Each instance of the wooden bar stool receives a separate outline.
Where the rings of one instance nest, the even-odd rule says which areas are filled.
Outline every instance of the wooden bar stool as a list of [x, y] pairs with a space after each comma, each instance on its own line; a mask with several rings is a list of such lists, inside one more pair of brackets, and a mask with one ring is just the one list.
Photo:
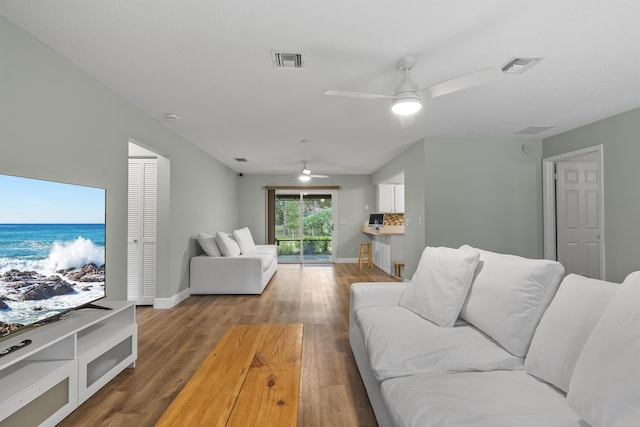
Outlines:
[[362, 269], [362, 265], [366, 262], [369, 266], [369, 268], [373, 269], [372, 252], [371, 243], [361, 243], [360, 245], [359, 264], [359, 269]]
[[401, 268], [406, 264], [402, 261], [395, 261], [394, 264], [395, 276], [400, 278], [401, 277]]

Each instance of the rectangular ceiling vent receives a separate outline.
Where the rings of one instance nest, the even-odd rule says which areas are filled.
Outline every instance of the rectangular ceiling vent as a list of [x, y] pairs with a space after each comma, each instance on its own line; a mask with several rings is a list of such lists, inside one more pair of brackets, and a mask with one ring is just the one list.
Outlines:
[[289, 69], [302, 69], [304, 65], [303, 58], [301, 53], [288, 53], [276, 51], [272, 51], [272, 57], [274, 68], [278, 69], [282, 68]]
[[242, 163], [247, 162], [249, 161], [245, 158], [235, 158], [235, 161], [238, 162]]
[[517, 134], [532, 135], [541, 133], [548, 130], [553, 128], [553, 126], [536, 125], [532, 125], [532, 126], [527, 127], [516, 132], [514, 133]]
[[503, 73], [516, 74], [521, 74], [527, 71], [545, 58], [514, 58], [508, 62], [501, 68]]

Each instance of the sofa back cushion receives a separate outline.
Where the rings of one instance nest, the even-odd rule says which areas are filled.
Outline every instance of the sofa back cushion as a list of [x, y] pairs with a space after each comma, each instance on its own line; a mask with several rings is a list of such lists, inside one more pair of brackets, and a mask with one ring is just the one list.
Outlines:
[[640, 420], [640, 370], [639, 366], [640, 344], [640, 272], [634, 272], [627, 277], [603, 312], [601, 317], [586, 342], [574, 370], [567, 397], [569, 406], [593, 426], [605, 426], [618, 427], [637, 426]]
[[401, 299], [400, 305], [408, 309], [440, 326], [449, 327], [454, 325], [471, 284], [478, 261], [479, 255], [477, 251], [464, 250], [442, 247], [425, 247], [416, 270]]
[[218, 246], [215, 239], [215, 235], [211, 235], [204, 233], [199, 233], [198, 238], [198, 242], [205, 253], [209, 256], [214, 257], [218, 257], [222, 256]]
[[[525, 356], [534, 332], [542, 315], [551, 301], [564, 274], [564, 268], [559, 262], [541, 259], [529, 259], [513, 255], [501, 254], [479, 249], [474, 249], [480, 253], [480, 261], [468, 295], [460, 313], [460, 317], [485, 332], [511, 353], [519, 357]], [[460, 248], [469, 250], [474, 248], [466, 245]]]
[[256, 246], [252, 237], [250, 230], [246, 227], [233, 231], [233, 236], [235, 240], [238, 244], [241, 250], [241, 254], [245, 255], [253, 252], [256, 250]]
[[228, 257], [233, 256], [237, 256], [241, 254], [240, 248], [237, 242], [227, 233], [222, 232], [218, 232], [216, 235], [216, 242], [223, 256]]
[[588, 278], [574, 274], [570, 274], [563, 279], [556, 294], [537, 327], [525, 360], [525, 369], [532, 375], [538, 377], [567, 393], [575, 365], [587, 339], [601, 316], [603, 311], [619, 286], [615, 283]]

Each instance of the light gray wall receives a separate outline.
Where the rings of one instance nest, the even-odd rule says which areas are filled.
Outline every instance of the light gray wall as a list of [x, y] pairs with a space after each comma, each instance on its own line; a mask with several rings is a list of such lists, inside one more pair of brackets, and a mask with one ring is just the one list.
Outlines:
[[175, 134], [169, 129], [17, 27], [0, 16], [0, 50], [2, 57], [0, 78], [0, 172], [32, 177], [107, 188], [107, 292], [110, 299], [126, 299], [127, 207], [127, 170], [128, 142], [132, 139], [169, 159], [171, 169], [169, 183], [170, 191], [162, 197], [170, 197], [170, 202], [164, 201], [163, 206], [168, 207], [169, 226], [158, 250], [164, 253], [162, 271], [169, 279], [158, 289], [157, 297], [171, 297], [188, 287], [188, 261], [199, 249], [193, 239], [199, 231], [215, 226], [229, 230], [237, 225], [237, 176], [219, 162]]
[[427, 138], [416, 143], [373, 174], [372, 183], [379, 183], [400, 172], [405, 172], [405, 221], [409, 223], [405, 228], [405, 277], [412, 277], [423, 249], [426, 245], [456, 247], [467, 244], [489, 250], [535, 258], [542, 257], [541, 171], [542, 141], [527, 141], [528, 153], [521, 150], [523, 140], [484, 140]]
[[601, 144], [603, 148], [604, 217], [605, 221], [605, 256], [607, 280], [620, 282], [632, 271], [640, 270], [640, 228], [637, 223], [640, 216], [640, 199], [638, 187], [640, 180], [640, 168], [638, 164], [640, 157], [640, 108], [629, 111], [544, 140], [544, 157], [549, 157]]
[[400, 173], [404, 173], [405, 197], [405, 221], [404, 254], [405, 261], [404, 276], [410, 279], [415, 271], [421, 254], [425, 246], [425, 197], [424, 141], [420, 140], [409, 147], [373, 174], [371, 180], [374, 185], [384, 182]]
[[[328, 185], [340, 185], [337, 196], [337, 216], [338, 220], [337, 229], [337, 258], [344, 259], [359, 257], [359, 244], [368, 241], [367, 237], [361, 232], [360, 228], [371, 212], [375, 211], [375, 197], [369, 176], [333, 176], [327, 179], [316, 179], [311, 181], [310, 186]], [[239, 179], [239, 225], [249, 227], [257, 243], [265, 243], [267, 238], [266, 227], [266, 193], [265, 186], [297, 186], [301, 184], [296, 176], [250, 175], [245, 175]], [[213, 232], [222, 230], [219, 226], [209, 231]], [[367, 204], [370, 210], [364, 209]]]
[[467, 244], [488, 250], [534, 258], [541, 258], [543, 253], [542, 236], [542, 196], [541, 171], [542, 141], [526, 141], [528, 152], [524, 153], [521, 148], [524, 141], [514, 140], [426, 139], [425, 144], [425, 171], [426, 239], [427, 245], [456, 247]]

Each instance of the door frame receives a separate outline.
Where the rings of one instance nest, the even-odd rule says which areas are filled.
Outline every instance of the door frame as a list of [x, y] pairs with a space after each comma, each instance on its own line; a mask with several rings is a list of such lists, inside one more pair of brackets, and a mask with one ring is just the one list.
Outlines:
[[557, 212], [556, 205], [555, 164], [559, 162], [571, 161], [583, 156], [596, 155], [596, 161], [600, 175], [599, 186], [599, 217], [600, 241], [599, 250], [601, 279], [606, 279], [604, 212], [604, 205], [603, 144], [598, 145], [545, 158], [542, 159], [543, 197], [543, 243], [544, 259], [557, 260], [557, 225], [556, 216]]
[[[136, 305], [153, 305], [157, 294], [157, 221], [158, 205], [157, 201], [158, 173], [158, 159], [154, 156], [129, 156], [128, 161], [129, 172], [131, 170], [132, 162], [142, 165], [140, 171], [142, 176], [137, 177], [140, 181], [140, 195], [138, 208], [140, 216], [140, 220], [144, 225], [140, 228], [141, 234], [136, 237], [133, 241], [129, 241], [131, 230], [128, 226], [127, 231], [128, 239], [128, 246], [127, 255], [128, 259], [127, 284], [127, 300], [136, 302]], [[155, 175], [153, 179], [153, 183], [156, 193], [153, 211], [155, 224], [153, 243], [154, 248], [153, 265], [149, 266], [151, 262], [149, 258], [145, 254], [145, 242], [145, 236], [146, 222], [144, 213], [146, 204], [145, 202], [146, 182], [145, 165], [152, 165], [155, 167]], [[132, 252], [131, 244], [134, 244], [137, 255], [138, 267], [136, 283], [137, 287], [137, 295], [133, 296], [129, 295], [131, 282], [129, 280], [130, 269], [129, 258]], [[148, 278], [146, 274], [147, 270], [152, 271], [153, 277], [149, 277], [153, 280], [153, 296], [145, 295], [145, 279]], [[128, 186], [129, 194], [131, 190], [131, 175], [129, 174]], [[128, 203], [128, 222], [130, 221], [131, 205]]]
[[161, 296], [167, 293], [170, 288], [170, 237], [168, 231], [171, 227], [170, 220], [171, 190], [170, 179], [171, 161], [168, 156], [137, 140], [130, 138], [128, 144], [128, 157], [151, 157], [156, 158], [158, 163], [157, 176], [157, 194], [156, 207], [157, 211], [156, 250], [156, 296], [152, 304], [155, 309], [168, 309], [176, 305], [176, 296], [166, 297]]
[[[338, 229], [337, 224], [337, 190], [331, 189], [327, 190], [317, 189], [275, 189], [275, 198], [277, 199], [278, 194], [288, 194], [301, 195], [303, 196], [307, 194], [327, 194], [331, 195], [332, 203], [332, 231], [331, 235], [332, 239], [332, 246], [331, 263], [335, 263], [337, 255], [337, 248], [335, 244], [337, 240]], [[298, 261], [302, 264], [320, 263], [320, 264], [328, 262], [324, 260], [319, 260], [315, 261], [311, 260], [305, 260], [304, 258], [302, 246], [301, 247], [300, 260]]]

